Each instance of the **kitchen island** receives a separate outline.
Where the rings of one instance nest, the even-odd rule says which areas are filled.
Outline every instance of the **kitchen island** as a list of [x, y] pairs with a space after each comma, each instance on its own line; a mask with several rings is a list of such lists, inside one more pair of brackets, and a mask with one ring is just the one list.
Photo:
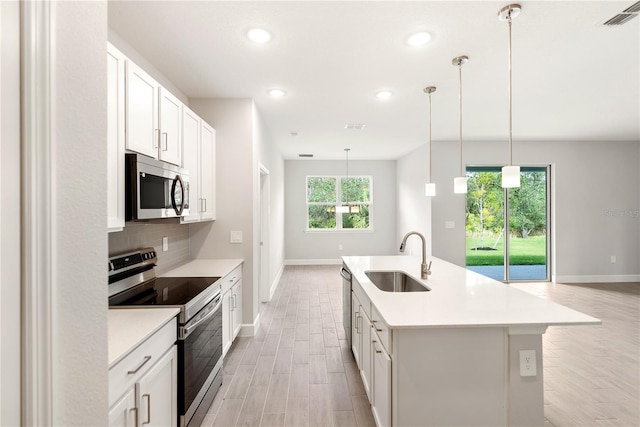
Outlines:
[[[383, 256], [357, 257], [343, 257], [344, 266], [352, 273], [352, 347], [378, 426], [505, 425], [543, 425], [542, 335], [550, 325], [591, 325], [601, 323], [598, 319], [527, 293], [442, 260], [432, 257], [431, 274], [427, 280], [420, 280], [420, 258], [405, 256]], [[389, 292], [380, 290], [365, 274], [369, 271], [402, 271], [429, 288], [427, 292]]]

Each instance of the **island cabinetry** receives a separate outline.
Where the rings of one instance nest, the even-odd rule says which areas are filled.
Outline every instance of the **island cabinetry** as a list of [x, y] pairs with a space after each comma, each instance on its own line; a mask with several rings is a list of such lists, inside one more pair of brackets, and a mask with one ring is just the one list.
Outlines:
[[352, 332], [352, 349], [366, 393], [371, 402], [372, 396], [372, 326], [370, 318], [370, 303], [366, 296], [362, 298], [365, 301], [361, 301], [354, 291], [352, 294], [352, 306], [355, 314], [351, 324], [356, 326]]
[[382, 340], [375, 330], [376, 326], [374, 324], [371, 339], [373, 390], [370, 397], [373, 415], [378, 427], [391, 427], [391, 400], [392, 390], [391, 383], [392, 367], [391, 358], [382, 344]]
[[128, 354], [109, 369], [109, 426], [177, 426], [177, 363], [176, 334], [177, 328], [176, 319], [174, 318], [160, 329], [141, 343]]
[[205, 122], [195, 113], [187, 107], [183, 105], [182, 114], [182, 139], [183, 143], [182, 166], [190, 172], [190, 184], [189, 198], [190, 214], [180, 219], [182, 223], [215, 220], [215, 130]]
[[222, 289], [223, 301], [222, 306], [223, 326], [223, 355], [227, 352], [240, 331], [242, 322], [242, 265], [240, 265], [222, 279]]

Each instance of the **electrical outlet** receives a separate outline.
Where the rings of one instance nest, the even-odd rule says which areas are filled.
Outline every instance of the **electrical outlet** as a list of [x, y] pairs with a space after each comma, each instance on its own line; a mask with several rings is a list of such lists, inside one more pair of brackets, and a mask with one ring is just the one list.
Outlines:
[[445, 221], [445, 228], [450, 229], [454, 229], [455, 227], [455, 221]]
[[162, 238], [162, 248], [163, 252], [164, 252], [168, 251], [168, 236], [167, 238], [166, 236]]
[[614, 264], [615, 264], [617, 260], [615, 255], [611, 255], [610, 260], [611, 263]]
[[536, 361], [536, 354], [535, 350], [522, 350], [519, 352], [520, 364], [520, 376], [524, 377], [529, 376], [537, 376]]

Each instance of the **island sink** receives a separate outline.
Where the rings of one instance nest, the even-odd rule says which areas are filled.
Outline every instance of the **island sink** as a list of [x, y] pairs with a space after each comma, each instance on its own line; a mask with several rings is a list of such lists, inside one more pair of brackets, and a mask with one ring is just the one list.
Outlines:
[[383, 291], [390, 292], [420, 292], [429, 291], [429, 288], [412, 277], [401, 271], [366, 271], [365, 274], [377, 288]]

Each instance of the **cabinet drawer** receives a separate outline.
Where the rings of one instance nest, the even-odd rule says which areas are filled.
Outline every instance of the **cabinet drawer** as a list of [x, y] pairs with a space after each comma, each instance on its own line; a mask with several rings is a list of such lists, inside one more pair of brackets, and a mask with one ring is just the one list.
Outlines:
[[372, 327], [375, 331], [379, 338], [381, 343], [389, 354], [393, 353], [391, 345], [392, 341], [392, 334], [389, 328], [382, 319], [382, 317], [377, 310], [375, 306], [372, 306], [372, 313], [371, 317]]
[[233, 270], [227, 275], [221, 279], [221, 291], [223, 294], [229, 290], [236, 283], [242, 278], [242, 264]]
[[177, 337], [177, 325], [175, 317], [155, 333], [148, 338], [139, 345], [128, 355], [109, 370], [109, 406], [111, 407], [125, 392], [130, 387], [144, 374], [175, 344]]

